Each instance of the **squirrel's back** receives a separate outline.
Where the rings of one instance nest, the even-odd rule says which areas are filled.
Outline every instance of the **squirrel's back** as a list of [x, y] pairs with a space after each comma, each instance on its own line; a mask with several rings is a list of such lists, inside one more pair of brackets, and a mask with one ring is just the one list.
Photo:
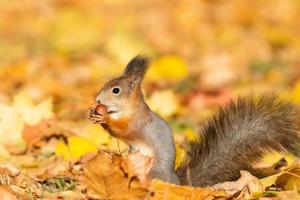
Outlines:
[[236, 102], [231, 101], [229, 105], [224, 108], [221, 108], [217, 114], [211, 118], [203, 128], [200, 134], [197, 142], [192, 143], [185, 162], [178, 168], [177, 173], [181, 180], [182, 184], [197, 186], [207, 186], [222, 182], [235, 180], [240, 177], [240, 170], [246, 170], [255, 175], [259, 175], [252, 166], [259, 161], [266, 152], [276, 151], [285, 153], [287, 152], [300, 157], [300, 137], [297, 111], [293, 105], [284, 102], [273, 96], [264, 95], [257, 97], [244, 97], [238, 98]]

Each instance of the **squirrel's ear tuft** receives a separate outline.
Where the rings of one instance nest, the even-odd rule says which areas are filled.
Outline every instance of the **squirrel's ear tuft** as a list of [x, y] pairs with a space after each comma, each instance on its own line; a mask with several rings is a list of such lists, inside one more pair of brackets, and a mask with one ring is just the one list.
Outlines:
[[142, 80], [148, 68], [150, 61], [148, 57], [141, 55], [137, 55], [139, 56], [134, 57], [127, 65], [124, 71], [123, 76], [128, 77], [130, 77], [137, 80]]

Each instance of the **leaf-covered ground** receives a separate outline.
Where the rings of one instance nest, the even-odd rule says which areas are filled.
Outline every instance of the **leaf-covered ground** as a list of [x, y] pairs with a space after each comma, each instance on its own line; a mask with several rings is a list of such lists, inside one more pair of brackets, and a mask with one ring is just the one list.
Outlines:
[[[183, 160], [187, 143], [195, 139], [198, 131], [205, 121], [215, 110], [240, 94], [267, 92], [276, 92], [285, 100], [300, 105], [300, 22], [300, 2], [293, 0], [278, 0], [254, 1], [238, 0], [229, 1], [217, 0], [165, 1], [153, 0], [149, 1], [95, 0], [84, 1], [78, 0], [52, 0], [36, 1], [0, 0], [0, 193], [1, 199], [201, 199], [216, 199], [249, 198], [266, 200], [285, 199], [300, 199], [300, 165], [296, 158], [274, 154], [266, 156], [259, 165], [268, 167], [281, 160], [283, 164], [279, 174], [259, 180], [244, 171], [241, 179], [233, 185], [226, 183], [226, 192], [210, 188], [181, 187], [157, 181], [145, 185], [134, 172], [127, 154], [128, 147], [122, 141], [112, 138], [100, 127], [87, 119], [88, 108], [94, 103], [94, 98], [97, 92], [105, 82], [119, 75], [128, 61], [138, 53], [147, 54], [152, 58], [152, 63], [143, 85], [143, 90], [150, 107], [166, 119], [173, 129], [177, 155], [176, 166]], [[244, 181], [250, 182], [246, 187], [242, 187]]]

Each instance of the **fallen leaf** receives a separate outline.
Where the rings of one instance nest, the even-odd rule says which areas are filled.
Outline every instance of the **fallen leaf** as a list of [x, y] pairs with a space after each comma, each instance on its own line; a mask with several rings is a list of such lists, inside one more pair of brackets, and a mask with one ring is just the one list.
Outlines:
[[80, 134], [80, 136], [88, 140], [98, 147], [101, 145], [105, 145], [109, 143], [111, 138], [111, 136], [103, 129], [101, 125], [97, 124], [89, 123], [85, 126], [84, 126], [82, 131]]
[[147, 176], [153, 165], [153, 158], [146, 156], [143, 155], [139, 152], [134, 152], [136, 153], [131, 153], [126, 156], [122, 157], [121, 167], [128, 173], [129, 177], [132, 177], [137, 176], [140, 181], [140, 184], [145, 187], [149, 185], [149, 181], [147, 178]]
[[[47, 180], [51, 178], [60, 177], [66, 174], [69, 176], [71, 175], [69, 172], [69, 171], [71, 167], [70, 163], [61, 159], [58, 158], [48, 165], [46, 166], [39, 166], [38, 169], [39, 173], [35, 173], [35, 177], [36, 177], [43, 180]], [[31, 174], [33, 174], [32, 172]]]
[[300, 196], [299, 191], [298, 193], [295, 189], [294, 191], [284, 191], [279, 193], [277, 197], [278, 199], [279, 200], [299, 200], [300, 198]]
[[[30, 147], [41, 140], [43, 137], [50, 136], [49, 133], [50, 130], [51, 132], [51, 127], [55, 121], [52, 119], [46, 119], [48, 120], [44, 120], [39, 123], [35, 125], [31, 125], [25, 124], [24, 128], [22, 132], [22, 136], [23, 138], [27, 143]], [[54, 132], [53, 134], [55, 134]]]
[[97, 198], [104, 199], [141, 199], [147, 194], [147, 190], [140, 186], [138, 180], [130, 176], [126, 175], [127, 174], [121, 166], [122, 159], [119, 156], [106, 153], [106, 152], [101, 151], [94, 159], [90, 160], [84, 168], [84, 182], [88, 187], [88, 191], [92, 191], [93, 195], [97, 195]]
[[41, 193], [41, 188], [39, 182], [35, 179], [23, 173], [18, 169], [11, 165], [7, 164], [4, 165], [0, 165], [1, 185], [4, 185], [8, 187], [18, 198], [19, 199], [28, 199], [28, 193], [26, 192], [30, 186], [30, 190], [34, 191], [31, 195], [36, 197], [37, 193]]
[[184, 134], [189, 141], [195, 141], [197, 138], [197, 133], [191, 128], [187, 128], [184, 130]]
[[276, 152], [273, 152], [269, 154], [264, 156], [262, 159], [262, 160], [258, 165], [264, 166], [265, 165], [272, 165], [277, 163], [281, 160], [282, 160], [283, 158], [286, 163], [286, 165], [290, 165], [294, 163], [296, 161], [296, 157], [290, 154], [284, 154]]
[[23, 118], [20, 116], [16, 114], [15, 109], [7, 105], [3, 104], [0, 103], [0, 140], [2, 144], [10, 144], [12, 145], [18, 142], [23, 140], [21, 133], [23, 129], [25, 123]]
[[231, 199], [231, 196], [221, 191], [213, 191], [212, 189], [208, 188], [198, 188], [186, 186], [180, 186], [163, 182], [158, 180], [155, 180], [151, 182], [150, 190], [152, 193], [150, 199], [153, 200], [169, 199], [176, 200], [188, 200], [192, 199], [203, 200], [224, 199]]
[[173, 55], [167, 55], [161, 57], [154, 61], [149, 69], [146, 79], [154, 81], [179, 81], [183, 79], [187, 76], [188, 72], [187, 65], [183, 59], [181, 57]]
[[165, 117], [169, 117], [177, 113], [178, 112], [180, 107], [178, 98], [174, 92], [175, 91], [169, 90], [163, 90], [159, 91], [155, 91], [150, 97], [147, 101], [152, 110], [158, 113], [162, 116]]
[[82, 137], [78, 136], [71, 136], [67, 139], [68, 141], [68, 143], [66, 144], [62, 141], [58, 143], [56, 148], [56, 152], [55, 152], [57, 156], [61, 156], [65, 159], [67, 160], [72, 159], [77, 159], [86, 154], [92, 152], [97, 152], [97, 148], [93, 143], [86, 139]]
[[300, 104], [300, 81], [297, 81], [295, 85], [292, 92], [292, 101], [297, 104]]
[[46, 100], [38, 104], [34, 104], [33, 100], [29, 95], [24, 92], [23, 94], [22, 92], [14, 96], [13, 104], [12, 106], [17, 114], [23, 119], [24, 119], [24, 122], [31, 126], [36, 125], [42, 121], [42, 120], [51, 118], [54, 114], [53, 115], [52, 100], [50, 99]]
[[90, 152], [95, 152], [98, 150], [96, 146], [92, 143], [86, 139], [81, 137], [76, 136], [72, 136], [68, 138], [68, 144], [70, 151], [72, 159], [73, 158], [79, 158], [83, 155]]
[[4, 186], [0, 186], [0, 195], [2, 200], [15, 200], [19, 199], [17, 197], [10, 188]]
[[110, 141], [106, 147], [107, 149], [108, 150], [112, 152], [117, 153], [121, 155], [124, 153], [127, 153], [129, 150], [129, 146], [123, 141], [117, 138], [111, 137]]
[[210, 90], [214, 91], [223, 88], [233, 82], [237, 77], [235, 69], [235, 68], [232, 67], [235, 65], [233, 57], [230, 54], [226, 53], [214, 52], [212, 53], [208, 53], [203, 57], [201, 67], [201, 77], [199, 85], [204, 89], [206, 90]]
[[[22, 144], [23, 140], [22, 132], [26, 124], [33, 126], [39, 124], [43, 120], [48, 119], [53, 116], [52, 108], [52, 104], [51, 100], [47, 100], [39, 104], [35, 104], [30, 96], [22, 92], [14, 96], [14, 100], [11, 106], [3, 104], [0, 104], [0, 134], [1, 144], [5, 144], [10, 146], [18, 144]], [[38, 137], [37, 135], [33, 137]]]
[[276, 181], [275, 184], [279, 187], [286, 190], [295, 190], [299, 191], [300, 189], [300, 161], [297, 161], [292, 164], [282, 172], [281, 172]]
[[186, 154], [185, 150], [177, 145], [176, 146], [176, 155], [175, 168], [177, 169], [184, 160], [186, 156]]
[[72, 159], [71, 158], [71, 154], [68, 146], [67, 145], [64, 141], [59, 141], [61, 142], [57, 142], [59, 143], [57, 144], [55, 152], [56, 156], [62, 157], [66, 160]]
[[219, 190], [224, 190], [229, 193], [232, 194], [234, 194], [240, 191], [244, 191], [238, 196], [242, 196], [242, 197], [247, 199], [251, 197], [252, 194], [259, 192], [263, 192], [264, 190], [263, 186], [258, 179], [246, 171], [241, 171], [241, 177], [236, 181], [230, 181], [222, 183], [217, 184], [213, 186], [214, 189]]

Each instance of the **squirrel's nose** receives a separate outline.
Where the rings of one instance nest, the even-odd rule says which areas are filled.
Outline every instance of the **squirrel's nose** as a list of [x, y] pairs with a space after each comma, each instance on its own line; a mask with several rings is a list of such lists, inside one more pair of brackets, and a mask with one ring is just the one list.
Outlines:
[[100, 104], [101, 104], [101, 102], [100, 98], [97, 97], [96, 100], [97, 103]]

